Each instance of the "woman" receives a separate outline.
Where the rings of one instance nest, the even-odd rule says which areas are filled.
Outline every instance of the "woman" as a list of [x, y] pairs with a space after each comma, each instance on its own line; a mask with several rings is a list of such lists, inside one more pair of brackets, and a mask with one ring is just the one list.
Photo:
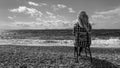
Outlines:
[[76, 53], [75, 54], [77, 53], [77, 61], [78, 59], [78, 55], [80, 55], [82, 50], [83, 50], [84, 47], [86, 47], [90, 46], [91, 42], [91, 38], [90, 33], [91, 35], [91, 28], [92, 30], [91, 25], [89, 22], [88, 16], [85, 11], [83, 11], [78, 15], [78, 19], [77, 23], [75, 23], [73, 32], [75, 37], [75, 41], [74, 45], [75, 45], [74, 49]]

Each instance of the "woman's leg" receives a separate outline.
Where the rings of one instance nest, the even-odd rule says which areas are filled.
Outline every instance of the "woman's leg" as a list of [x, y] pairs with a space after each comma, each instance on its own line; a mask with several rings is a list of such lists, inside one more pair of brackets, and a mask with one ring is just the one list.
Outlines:
[[75, 49], [74, 54], [75, 58], [75, 62], [78, 63], [78, 55], [79, 57], [78, 52], [78, 47], [74, 47], [74, 51]]
[[74, 57], [78, 56], [77, 55], [77, 48], [78, 47], [74, 46]]
[[92, 56], [91, 51], [89, 46], [88, 49], [90, 55], [91, 63], [92, 61]]
[[83, 49], [82, 45], [83, 47], [83, 42], [80, 42], [79, 47], [80, 45], [79, 50], [79, 56], [81, 56], [81, 53]]
[[81, 53], [83, 49], [83, 47], [79, 47], [79, 56], [81, 56]]

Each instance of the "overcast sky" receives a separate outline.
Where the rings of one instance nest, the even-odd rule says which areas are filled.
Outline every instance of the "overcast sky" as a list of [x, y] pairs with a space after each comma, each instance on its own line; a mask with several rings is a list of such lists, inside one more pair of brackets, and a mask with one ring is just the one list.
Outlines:
[[93, 27], [95, 29], [120, 29], [120, 0], [0, 0], [0, 29], [58, 29], [73, 28], [74, 22], [76, 20], [77, 16], [80, 11], [85, 10], [89, 16], [89, 19], [90, 23], [94, 24]]

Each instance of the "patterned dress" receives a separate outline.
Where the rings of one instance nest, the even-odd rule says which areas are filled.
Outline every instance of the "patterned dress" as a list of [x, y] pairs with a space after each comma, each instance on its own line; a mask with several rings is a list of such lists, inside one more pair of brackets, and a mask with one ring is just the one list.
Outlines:
[[77, 22], [74, 26], [73, 35], [74, 33], [75, 38], [75, 42], [74, 43], [75, 47], [85, 47], [90, 45], [91, 43], [91, 37], [89, 33], [87, 33], [86, 29], [81, 27], [80, 27], [78, 23]]

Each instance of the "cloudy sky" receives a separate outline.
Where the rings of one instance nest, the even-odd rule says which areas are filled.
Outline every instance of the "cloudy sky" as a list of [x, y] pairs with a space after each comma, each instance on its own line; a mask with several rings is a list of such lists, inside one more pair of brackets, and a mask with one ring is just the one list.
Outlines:
[[73, 28], [74, 21], [76, 20], [77, 16], [80, 11], [85, 10], [89, 16], [89, 22], [93, 24], [93, 28], [96, 29], [120, 29], [120, 0], [0, 0], [0, 29], [64, 29]]

